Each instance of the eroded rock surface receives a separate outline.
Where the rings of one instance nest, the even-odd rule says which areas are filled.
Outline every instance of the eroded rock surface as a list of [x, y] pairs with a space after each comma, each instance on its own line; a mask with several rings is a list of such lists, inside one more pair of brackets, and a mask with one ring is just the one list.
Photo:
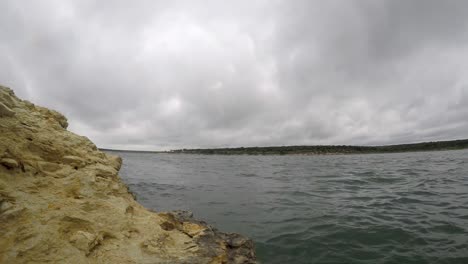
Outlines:
[[194, 220], [189, 212], [173, 212], [157, 213], [149, 211], [136, 202], [118, 176], [121, 158], [100, 152], [90, 140], [67, 131], [67, 119], [59, 113], [17, 98], [11, 89], [0, 86], [0, 263], [256, 263], [252, 241], [237, 234], [224, 234], [203, 222]]

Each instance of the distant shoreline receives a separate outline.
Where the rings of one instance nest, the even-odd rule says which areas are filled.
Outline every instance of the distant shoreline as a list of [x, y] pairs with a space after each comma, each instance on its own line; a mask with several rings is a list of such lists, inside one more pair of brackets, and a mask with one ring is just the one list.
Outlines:
[[123, 152], [140, 153], [168, 153], [168, 151], [152, 151], [134, 150], [125, 150], [117, 149], [101, 148], [97, 148], [102, 151], [119, 152]]
[[390, 153], [416, 152], [454, 150], [468, 149], [468, 139], [461, 140], [439, 141], [404, 144], [373, 146], [334, 145], [291, 146], [252, 147], [220, 148], [179, 149], [167, 151], [149, 151], [127, 150], [121, 150], [102, 148], [99, 150], [108, 151], [122, 152], [143, 153], [180, 154], [224, 155], [329, 155], [352, 154], [367, 154]]

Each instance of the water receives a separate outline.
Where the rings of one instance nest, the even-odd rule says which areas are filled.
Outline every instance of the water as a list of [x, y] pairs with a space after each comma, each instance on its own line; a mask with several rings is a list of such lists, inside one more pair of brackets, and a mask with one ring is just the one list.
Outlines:
[[130, 153], [117, 153], [125, 159], [120, 175], [144, 206], [160, 211], [180, 209], [193, 211], [196, 217], [207, 221], [224, 231], [242, 233], [254, 239], [259, 260], [266, 263], [468, 263], [468, 150], [453, 151], [365, 155], [298, 156], [218, 156]]

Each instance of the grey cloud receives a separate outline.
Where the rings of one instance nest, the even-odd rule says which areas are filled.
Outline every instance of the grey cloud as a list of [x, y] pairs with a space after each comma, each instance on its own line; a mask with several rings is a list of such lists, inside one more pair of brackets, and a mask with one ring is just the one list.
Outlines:
[[374, 3], [362, 9], [369, 18], [370, 34], [369, 33], [370, 50], [375, 57], [386, 57], [386, 59], [393, 57], [403, 56], [416, 50], [424, 48], [428, 46], [437, 45], [445, 46], [462, 45], [467, 42], [468, 32], [468, 20], [465, 18], [468, 11], [468, 3], [464, 1], [451, 0], [445, 1], [430, 0], [424, 1], [387, 0], [378, 4]]
[[301, 1], [135, 1], [130, 4], [126, 1], [51, 1], [3, 1], [0, 5], [3, 12], [0, 21], [0, 82], [14, 88], [19, 95], [37, 103], [59, 110], [69, 117], [71, 130], [89, 137], [102, 147], [149, 149], [191, 147], [309, 144], [381, 144], [466, 137], [468, 106], [468, 86], [464, 71], [468, 62], [466, 4], [462, 1]]

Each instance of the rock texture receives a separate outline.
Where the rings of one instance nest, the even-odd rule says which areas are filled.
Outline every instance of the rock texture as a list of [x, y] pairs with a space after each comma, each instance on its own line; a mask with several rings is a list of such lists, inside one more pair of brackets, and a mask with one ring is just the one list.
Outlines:
[[194, 220], [188, 212], [168, 212], [158, 213], [149, 211], [136, 202], [126, 186], [120, 180], [118, 174], [122, 159], [99, 151], [91, 141], [66, 130], [68, 124], [66, 118], [59, 113], [17, 98], [11, 89], [0, 86], [0, 263], [256, 263], [252, 241], [236, 234], [224, 234], [202, 222]]

